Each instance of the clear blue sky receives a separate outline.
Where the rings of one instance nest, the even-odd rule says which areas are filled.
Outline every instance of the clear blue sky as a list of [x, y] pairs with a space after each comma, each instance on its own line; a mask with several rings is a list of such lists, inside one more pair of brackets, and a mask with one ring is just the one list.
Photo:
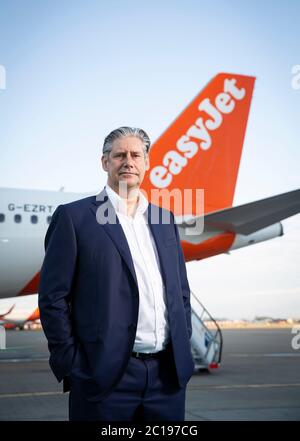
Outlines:
[[[104, 136], [115, 127], [124, 124], [144, 127], [154, 141], [209, 80], [220, 71], [253, 75], [257, 77], [234, 201], [235, 205], [299, 188], [300, 91], [291, 88], [292, 66], [300, 63], [300, 1], [214, 1], [209, 4], [205, 1], [74, 1], [0, 0], [0, 64], [6, 67], [6, 90], [0, 90], [0, 137], [1, 143], [0, 186], [57, 190], [64, 185], [66, 191], [97, 192], [105, 183], [105, 174], [99, 169], [100, 151]], [[264, 314], [283, 316], [300, 315], [300, 281], [299, 268], [300, 221], [298, 216], [284, 222], [286, 236], [256, 246], [188, 265], [191, 286], [214, 315], [237, 317]]]

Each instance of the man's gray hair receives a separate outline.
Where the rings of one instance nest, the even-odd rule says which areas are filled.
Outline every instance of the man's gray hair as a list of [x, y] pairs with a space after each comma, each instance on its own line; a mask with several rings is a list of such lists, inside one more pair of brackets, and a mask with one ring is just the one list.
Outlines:
[[151, 144], [150, 139], [146, 132], [143, 129], [139, 128], [129, 127], [123, 126], [125, 127], [120, 127], [114, 130], [105, 138], [103, 146], [103, 154], [108, 153], [112, 150], [112, 145], [115, 140], [124, 137], [133, 136], [139, 138], [143, 143], [145, 151], [145, 153], [148, 153]]

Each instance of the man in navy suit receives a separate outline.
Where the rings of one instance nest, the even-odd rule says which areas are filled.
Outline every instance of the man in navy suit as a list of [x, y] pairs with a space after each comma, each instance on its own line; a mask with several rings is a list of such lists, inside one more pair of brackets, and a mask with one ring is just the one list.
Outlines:
[[64, 381], [64, 391], [70, 390], [69, 403], [69, 420], [124, 421], [184, 420], [186, 386], [194, 370], [190, 341], [192, 332], [191, 319], [190, 294], [184, 259], [177, 228], [172, 213], [150, 203], [139, 189], [149, 165], [148, 153], [150, 142], [148, 135], [141, 129], [120, 126], [105, 138], [103, 149], [102, 165], [108, 176], [107, 185], [100, 194], [56, 207], [45, 240], [45, 256], [41, 272], [39, 292], [39, 306], [42, 325], [48, 341], [51, 368], [58, 381]]

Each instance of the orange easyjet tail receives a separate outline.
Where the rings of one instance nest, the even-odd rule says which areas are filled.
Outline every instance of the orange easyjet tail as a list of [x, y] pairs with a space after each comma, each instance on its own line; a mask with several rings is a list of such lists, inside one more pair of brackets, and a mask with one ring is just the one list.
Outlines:
[[[255, 79], [254, 77], [225, 73], [220, 73], [209, 83], [168, 128], [153, 145], [150, 152], [150, 170], [144, 180], [142, 188], [150, 195], [151, 189], [204, 189], [204, 214], [232, 206], [239, 165]], [[170, 207], [176, 215], [186, 214], [178, 211], [171, 203]]]

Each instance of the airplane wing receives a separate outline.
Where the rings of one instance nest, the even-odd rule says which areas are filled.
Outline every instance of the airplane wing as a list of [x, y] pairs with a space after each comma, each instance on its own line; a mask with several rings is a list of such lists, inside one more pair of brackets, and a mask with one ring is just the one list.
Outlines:
[[[285, 193], [246, 204], [217, 211], [204, 215], [205, 230], [218, 230], [227, 231], [238, 234], [248, 235], [278, 222], [300, 212], [300, 189]], [[194, 217], [188, 221], [178, 222], [181, 227], [191, 227], [191, 220], [196, 221], [198, 217]]]

